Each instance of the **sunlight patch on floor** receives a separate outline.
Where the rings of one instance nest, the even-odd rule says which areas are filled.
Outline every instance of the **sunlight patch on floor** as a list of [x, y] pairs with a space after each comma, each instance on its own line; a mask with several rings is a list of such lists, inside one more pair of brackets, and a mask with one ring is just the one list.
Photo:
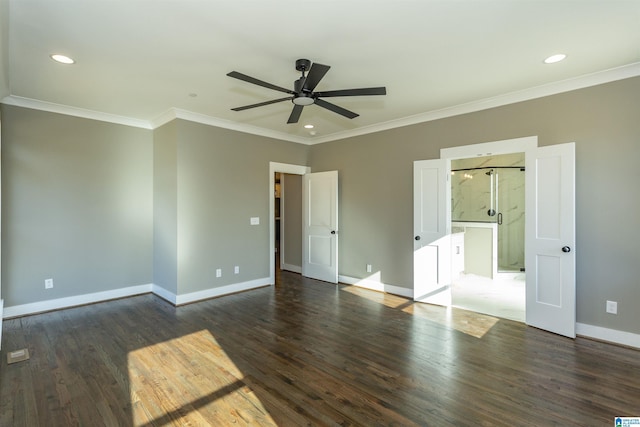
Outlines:
[[128, 366], [133, 422], [134, 426], [170, 425], [276, 425], [266, 409], [253, 391], [243, 381], [243, 375], [209, 331], [203, 330], [171, 340], [146, 347], [130, 352], [128, 356]]
[[415, 302], [403, 308], [403, 312], [424, 318], [476, 338], [482, 338], [494, 326], [501, 320], [495, 317], [460, 309], [443, 307], [425, 303]]
[[352, 286], [347, 286], [342, 289], [344, 291], [383, 305], [392, 308], [396, 308], [406, 303], [408, 299], [390, 294], [384, 292], [384, 286], [381, 282], [380, 272], [377, 272], [361, 280]]
[[[364, 287], [354, 286], [345, 286], [342, 291], [350, 293], [393, 309], [399, 309], [408, 314], [426, 319], [440, 324], [476, 338], [482, 338], [501, 319], [487, 315], [460, 309], [455, 309], [425, 303], [415, 302], [413, 300], [380, 291], [363, 288]], [[371, 280], [368, 278], [362, 280]]]

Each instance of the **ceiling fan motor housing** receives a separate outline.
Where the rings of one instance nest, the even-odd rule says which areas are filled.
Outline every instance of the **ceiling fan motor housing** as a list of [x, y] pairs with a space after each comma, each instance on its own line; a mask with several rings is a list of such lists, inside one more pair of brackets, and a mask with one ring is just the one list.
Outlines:
[[299, 71], [303, 72], [309, 70], [311, 65], [311, 61], [307, 59], [298, 59], [297, 61], [296, 59], [295, 67], [297, 71]]

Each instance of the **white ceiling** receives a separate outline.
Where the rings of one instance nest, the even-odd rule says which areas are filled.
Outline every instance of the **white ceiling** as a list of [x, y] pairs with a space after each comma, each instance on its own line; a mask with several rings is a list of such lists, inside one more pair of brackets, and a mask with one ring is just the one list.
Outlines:
[[[10, 97], [3, 102], [98, 114], [152, 127], [172, 117], [185, 117], [301, 142], [311, 143], [485, 107], [565, 90], [575, 81], [577, 86], [640, 74], [640, 0], [451, 0], [447, 1], [355, 0], [9, 0], [2, 23], [8, 26], [8, 42], [3, 40], [4, 73], [8, 73]], [[279, 98], [287, 95], [225, 76], [233, 70], [291, 89], [299, 74], [293, 64], [300, 57], [332, 66], [316, 90], [387, 86], [387, 96], [332, 98], [331, 102], [360, 114], [353, 121], [314, 105], [304, 108], [299, 124], [286, 124], [292, 105], [289, 101], [235, 113], [231, 108]], [[51, 53], [63, 53], [76, 59], [75, 65], [61, 65], [48, 58]], [[556, 53], [568, 54], [566, 61], [551, 65], [543, 64], [543, 58]], [[315, 137], [302, 125], [315, 124]]]

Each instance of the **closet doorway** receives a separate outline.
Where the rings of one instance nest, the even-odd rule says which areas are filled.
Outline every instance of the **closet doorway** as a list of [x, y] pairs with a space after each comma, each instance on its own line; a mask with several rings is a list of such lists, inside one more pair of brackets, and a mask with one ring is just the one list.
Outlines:
[[276, 172], [274, 178], [275, 182], [274, 193], [274, 213], [275, 245], [274, 250], [276, 255], [275, 264], [276, 270], [284, 270], [301, 273], [302, 257], [302, 175], [291, 174]]

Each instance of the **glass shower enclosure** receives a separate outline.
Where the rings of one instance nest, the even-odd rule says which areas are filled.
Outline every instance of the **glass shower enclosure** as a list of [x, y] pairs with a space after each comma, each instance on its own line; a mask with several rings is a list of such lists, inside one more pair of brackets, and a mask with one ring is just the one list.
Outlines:
[[452, 221], [458, 222], [495, 223], [497, 231], [497, 242], [498, 272], [517, 272], [524, 271], [525, 201], [525, 180], [524, 167], [518, 166], [484, 166], [455, 169], [452, 161], [451, 181], [452, 209]]

